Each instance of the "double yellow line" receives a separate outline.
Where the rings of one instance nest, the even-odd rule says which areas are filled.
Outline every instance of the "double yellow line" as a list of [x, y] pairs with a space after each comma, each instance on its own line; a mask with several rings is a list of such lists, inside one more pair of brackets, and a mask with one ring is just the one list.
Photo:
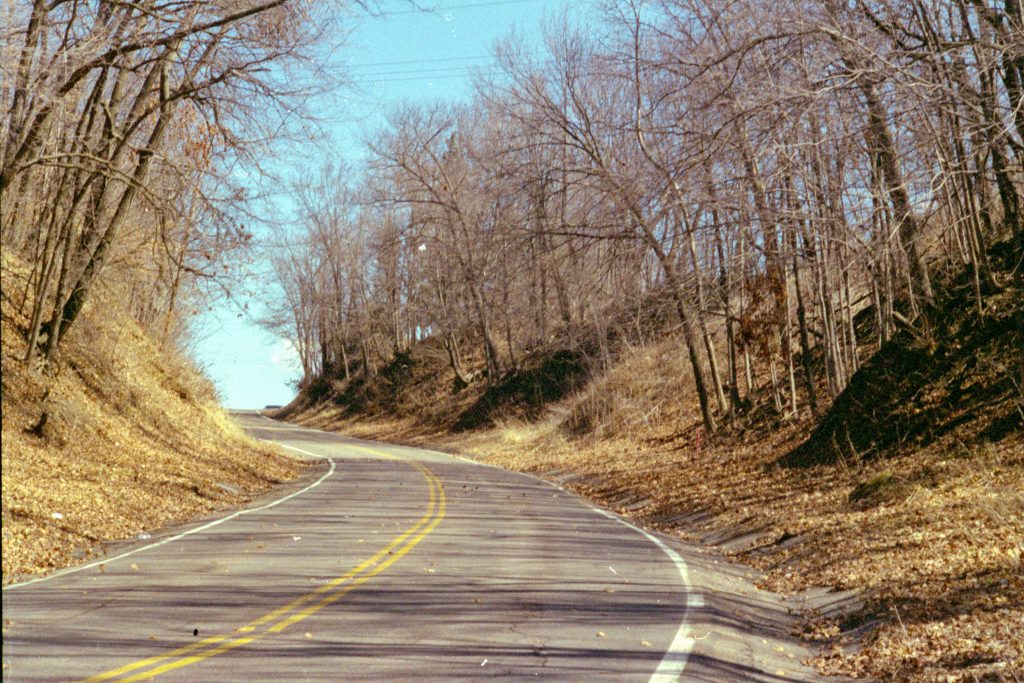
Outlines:
[[[140, 660], [85, 679], [86, 683], [114, 680], [124, 682], [150, 679], [170, 671], [194, 664], [236, 648], [276, 634], [318, 612], [385, 570], [410, 551], [438, 525], [445, 515], [446, 501], [444, 489], [439, 479], [423, 464], [410, 462], [427, 480], [429, 487], [429, 499], [427, 511], [419, 520], [365, 561], [320, 587], [236, 629], [230, 634], [210, 637], [170, 651], [164, 654]], [[395, 459], [387, 453], [359, 446], [348, 446], [353, 449], [367, 452], [379, 457]]]

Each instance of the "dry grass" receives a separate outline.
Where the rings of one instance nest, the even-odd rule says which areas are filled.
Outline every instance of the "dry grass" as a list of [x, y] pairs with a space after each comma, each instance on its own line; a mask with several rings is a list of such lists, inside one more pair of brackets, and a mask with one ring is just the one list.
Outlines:
[[683, 397], [692, 398], [689, 388], [692, 384], [692, 374], [686, 354], [674, 338], [663, 343], [630, 348], [623, 354], [622, 361], [613, 365], [608, 372], [594, 379], [571, 402], [571, 409], [564, 425], [571, 433], [599, 439], [613, 438], [631, 433], [645, 433], [662, 424], [677, 424], [685, 417], [694, 414], [696, 401], [679, 400]]
[[[363, 437], [423, 444], [463, 453], [496, 466], [542, 474], [570, 472], [582, 475], [573, 489], [607, 503], [628, 491], [633, 499], [651, 499], [644, 508], [627, 513], [636, 519], [699, 542], [722, 529], [759, 534], [759, 541], [735, 553], [736, 558], [766, 570], [765, 587], [790, 593], [816, 585], [860, 590], [867, 604], [843, 624], [810, 616], [805, 637], [822, 641], [827, 653], [815, 662], [822, 672], [860, 677], [920, 681], [1024, 680], [1024, 438], [1017, 432], [995, 445], [963, 446], [955, 433], [924, 448], [901, 453], [900, 457], [799, 468], [783, 468], [774, 463], [809, 435], [811, 423], [784, 423], [710, 446], [699, 441], [696, 403], [684, 388], [685, 369], [677, 340], [668, 341], [628, 352], [611, 372], [566, 401], [551, 406], [545, 417], [535, 422], [509, 420], [487, 429], [453, 434], [410, 417], [345, 418], [338, 409], [308, 411], [297, 420]], [[695, 510], [712, 514], [701, 526], [675, 527], [665, 521]], [[875, 623], [863, 643], [847, 642], [841, 631], [864, 622]]]
[[[111, 297], [101, 293], [66, 339], [55, 368], [45, 373], [24, 365], [26, 320], [16, 309], [25, 274], [5, 256], [3, 272], [2, 353], [2, 537], [4, 582], [73, 564], [102, 550], [102, 542], [126, 538], [223, 507], [237, 505], [275, 484], [295, 476], [300, 465], [248, 439], [220, 409], [210, 384], [177, 354], [158, 350], [133, 321], [116, 308]], [[40, 429], [42, 414], [48, 417]]]

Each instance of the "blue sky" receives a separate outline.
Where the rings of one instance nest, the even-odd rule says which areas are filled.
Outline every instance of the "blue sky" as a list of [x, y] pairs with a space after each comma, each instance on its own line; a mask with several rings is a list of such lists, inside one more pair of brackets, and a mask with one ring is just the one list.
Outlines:
[[[486, 70], [493, 65], [492, 47], [515, 27], [528, 42], [540, 46], [543, 18], [559, 12], [563, 0], [417, 0], [415, 4], [398, 0], [380, 2], [380, 16], [357, 18], [351, 25], [353, 30], [344, 47], [332, 55], [330, 67], [350, 76], [354, 85], [315, 103], [325, 111], [313, 112], [325, 120], [331, 140], [291, 150], [284, 173], [299, 177], [314, 172], [331, 157], [341, 157], [356, 166], [362, 154], [362, 135], [380, 125], [387, 104], [397, 101], [467, 100], [471, 93], [471, 74], [475, 68]], [[214, 382], [227, 408], [254, 408], [290, 402], [294, 395], [294, 382], [302, 375], [293, 349], [286, 339], [276, 337], [255, 324], [263, 301], [275, 294], [265, 264], [258, 260], [234, 302], [221, 302], [195, 320], [193, 356]]]

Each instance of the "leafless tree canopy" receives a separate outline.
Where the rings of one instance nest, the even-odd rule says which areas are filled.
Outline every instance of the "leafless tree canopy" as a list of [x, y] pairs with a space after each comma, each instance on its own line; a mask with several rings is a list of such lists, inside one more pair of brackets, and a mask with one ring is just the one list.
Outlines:
[[174, 338], [188, 283], [220, 275], [227, 258], [251, 238], [234, 211], [246, 198], [227, 170], [237, 160], [256, 162], [304, 91], [290, 78], [289, 69], [307, 59], [324, 26], [328, 3], [278, 0], [191, 0], [187, 2], [41, 1], [6, 3], [3, 30], [0, 141], [0, 226], [3, 246], [32, 265], [28, 291], [22, 292], [22, 306], [30, 306], [29, 352], [51, 358], [61, 338], [74, 323], [97, 282], [115, 282], [138, 318], [167, 340]]
[[[609, 2], [601, 6], [601, 22], [583, 29], [564, 18], [546, 26], [546, 50], [539, 56], [512, 39], [495, 50], [501, 75], [480, 81], [474, 101], [459, 105], [398, 107], [371, 144], [372, 160], [364, 170], [331, 171], [301, 192], [306, 241], [281, 258], [278, 269], [289, 298], [282, 315], [299, 341], [306, 375], [371, 373], [425, 336], [442, 340], [454, 375], [464, 384], [484, 375], [493, 382], [538, 346], [603, 339], [645, 315], [663, 315], [678, 324], [708, 433], [751, 403], [759, 386], [771, 386], [765, 397], [783, 416], [812, 411], [841, 391], [863, 358], [863, 347], [883, 343], [899, 329], [927, 336], [924, 312], [935, 304], [940, 273], [958, 270], [970, 272], [979, 316], [985, 313], [987, 294], [1006, 286], [989, 262], [994, 245], [1002, 244], [1019, 258], [1024, 247], [1021, 196], [1024, 179], [1024, 13], [1019, 0], [780, 0]], [[816, 381], [813, 360], [824, 365], [825, 382]], [[857, 325], [862, 312], [875, 324]]]
[[[761, 399], [784, 415], [813, 412], [845, 386], [866, 352], [901, 329], [924, 338], [947, 271], [969, 272], [978, 315], [986, 313], [986, 297], [1023, 271], [992, 268], [992, 254], [1024, 253], [1024, 14], [1020, 0], [733, 0], [606, 0], [584, 29], [566, 17], [549, 22], [541, 55], [512, 38], [494, 50], [500, 73], [479, 81], [476, 96], [466, 103], [395, 107], [370, 144], [370, 161], [361, 169], [332, 164], [295, 191], [305, 232], [274, 261], [286, 297], [270, 322], [296, 340], [306, 376], [371, 374], [421, 339], [436, 338], [458, 383], [497, 381], [536, 349], [569, 344], [607, 362], [611, 340], [676, 326], [708, 433]], [[3, 246], [28, 261], [29, 353], [50, 358], [97, 283], [119, 278], [139, 319], [171, 339], [187, 283], [216, 274], [250, 237], [235, 211], [248, 199], [227, 170], [239, 158], [255, 163], [305, 89], [293, 76], [338, 7], [310, 1], [10, 2], [4, 11], [2, 126], [0, 130], [0, 226]]]

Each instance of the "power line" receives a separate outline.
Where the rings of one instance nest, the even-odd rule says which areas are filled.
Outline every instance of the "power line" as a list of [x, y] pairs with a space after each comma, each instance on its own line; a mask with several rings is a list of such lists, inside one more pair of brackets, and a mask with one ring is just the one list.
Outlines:
[[473, 56], [410, 60], [370, 63], [346, 65], [350, 68], [357, 69], [371, 67], [393, 66], [448, 62], [476, 60], [481, 59], [489, 59], [493, 55], [479, 55]]
[[429, 67], [425, 69], [401, 70], [381, 71], [356, 74], [351, 78], [360, 79], [370, 76], [407, 76], [417, 74], [431, 73], [442, 74], [448, 72], [452, 72], [469, 73], [469, 70], [477, 68], [495, 69], [500, 67], [500, 65], [494, 64], [484, 64], [480, 65], [466, 65], [451, 67]]
[[489, 2], [442, 6], [428, 9], [426, 8], [407, 10], [401, 10], [378, 13], [371, 15], [375, 17], [385, 17], [402, 15], [421, 14], [428, 14], [450, 10], [483, 8], [516, 4], [521, 4], [527, 2], [535, 2], [538, 0], [493, 0]]
[[[443, 74], [435, 76], [426, 75], [422, 76], [405, 77], [384, 79], [372, 79], [364, 83], [378, 84], [397, 83], [402, 82], [423, 81], [446, 80], [456, 78], [466, 78], [472, 74], [468, 73], [447, 74]], [[493, 69], [481, 75], [494, 75], [501, 72]]]
[[[464, 64], [456, 66], [446, 66], [430, 67], [423, 69], [392, 69], [359, 73], [358, 68], [374, 66], [370, 64], [352, 66], [353, 72], [348, 74], [348, 77], [354, 80], [375, 83], [388, 81], [377, 77], [396, 77], [406, 80], [412, 80], [411, 76], [418, 74], [434, 74], [440, 77], [448, 77], [443, 75], [452, 71], [458, 74], [472, 75], [473, 70], [483, 70], [489, 72], [497, 71], [503, 69], [502, 65], [493, 62], [489, 63]], [[413, 60], [397, 62], [380, 63], [379, 66], [390, 66], [427, 64], [435, 62], [446, 63], [456, 61], [467, 61], [479, 59], [490, 59], [491, 55], [483, 55], [475, 57], [453, 58], [426, 60]], [[375, 77], [369, 81], [364, 81], [368, 77]]]

